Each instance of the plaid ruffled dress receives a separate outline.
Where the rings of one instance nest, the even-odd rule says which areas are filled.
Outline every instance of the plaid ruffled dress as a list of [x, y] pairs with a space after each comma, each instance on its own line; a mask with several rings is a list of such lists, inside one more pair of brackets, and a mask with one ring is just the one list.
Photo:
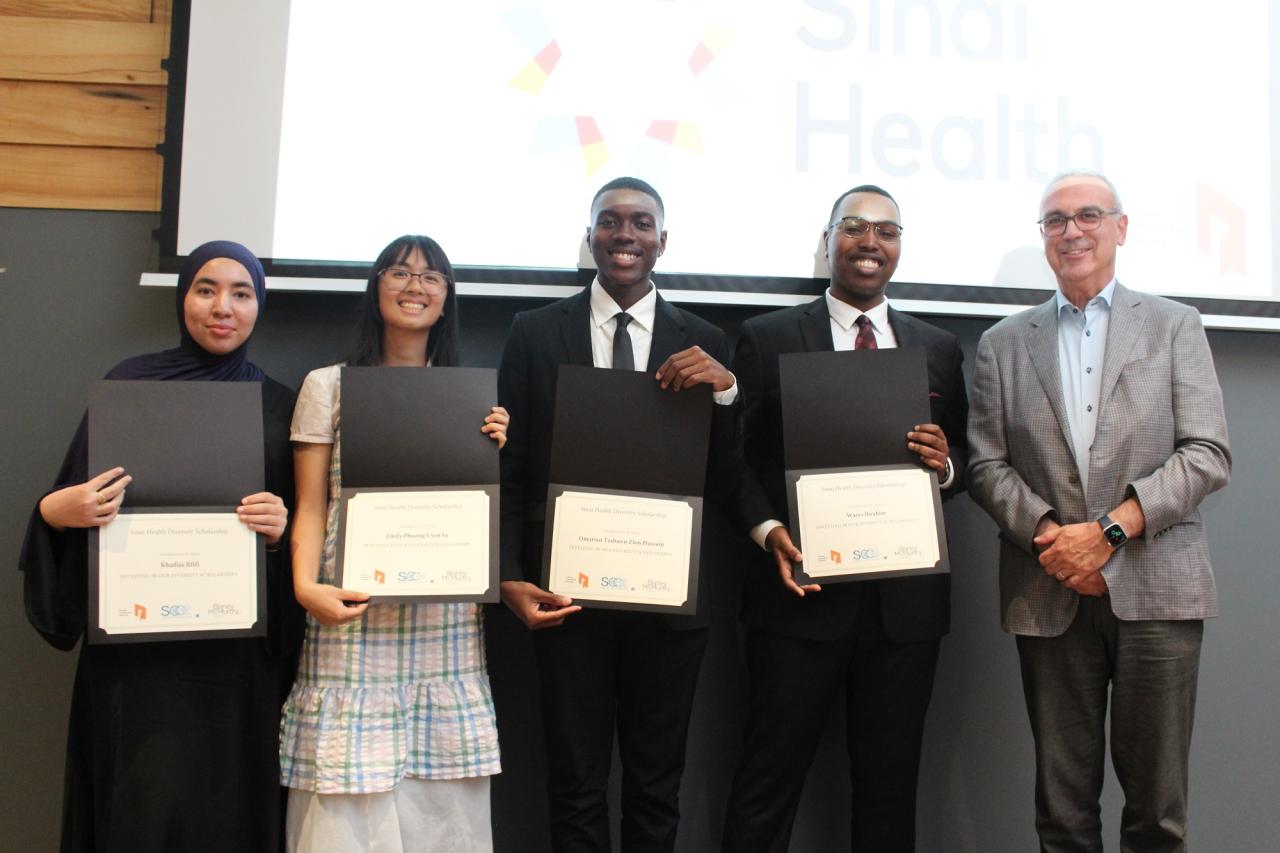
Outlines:
[[[280, 761], [282, 785], [324, 793], [357, 794], [390, 791], [405, 777], [440, 780], [487, 776], [500, 772], [496, 721], [486, 668], [481, 608], [474, 604], [372, 604], [360, 620], [327, 628], [308, 616], [305, 640], [295, 683], [282, 712]], [[299, 394], [291, 431], [293, 441], [333, 444], [329, 478], [329, 504], [319, 581], [334, 584], [338, 501], [340, 485], [339, 366], [330, 366], [309, 373]]]

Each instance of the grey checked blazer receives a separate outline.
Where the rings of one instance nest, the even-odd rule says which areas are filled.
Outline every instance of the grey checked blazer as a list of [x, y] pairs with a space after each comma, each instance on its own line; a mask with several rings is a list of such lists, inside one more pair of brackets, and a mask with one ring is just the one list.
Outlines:
[[1227, 483], [1231, 461], [1221, 394], [1203, 327], [1195, 310], [1164, 298], [1133, 292], [1117, 284], [1111, 309], [1095, 442], [1091, 451], [1088, 496], [1083, 491], [1074, 458], [1061, 386], [1055, 299], [1000, 321], [983, 335], [978, 347], [971, 399], [969, 493], [995, 520], [1000, 530], [1000, 585], [1002, 624], [1007, 633], [1055, 637], [1067, 629], [1075, 615], [1079, 596], [1045, 574], [1033, 552], [1033, 531], [1046, 512], [1063, 524], [1095, 520], [1133, 494], [1145, 514], [1145, 534], [1121, 548], [1102, 569], [1115, 615], [1124, 620], [1199, 619], [1217, 615], [1217, 597], [1199, 505], [1204, 497]]

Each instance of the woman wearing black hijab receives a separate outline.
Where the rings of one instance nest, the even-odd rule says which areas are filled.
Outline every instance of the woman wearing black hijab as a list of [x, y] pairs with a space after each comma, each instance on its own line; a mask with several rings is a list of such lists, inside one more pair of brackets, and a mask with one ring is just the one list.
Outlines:
[[[196, 248], [183, 266], [177, 287], [178, 347], [125, 360], [107, 373], [107, 379], [258, 382], [262, 390], [267, 491], [245, 497], [238, 509], [242, 521], [268, 541], [268, 637], [148, 642], [114, 645], [82, 645], [73, 693], [66, 759], [62, 851], [259, 851], [275, 853], [281, 844], [282, 804], [278, 764], [279, 709], [293, 678], [304, 616], [294, 600], [286, 549], [280, 549], [293, 496], [289, 424], [295, 396], [248, 361], [247, 343], [265, 299], [264, 270], [250, 251], [236, 243], [217, 241]], [[87, 421], [82, 419], [54, 486], [33, 511], [20, 559], [28, 619], [53, 646], [69, 651], [84, 634], [87, 608], [87, 529], [109, 523], [125, 499], [130, 477], [122, 468], [88, 472]]]

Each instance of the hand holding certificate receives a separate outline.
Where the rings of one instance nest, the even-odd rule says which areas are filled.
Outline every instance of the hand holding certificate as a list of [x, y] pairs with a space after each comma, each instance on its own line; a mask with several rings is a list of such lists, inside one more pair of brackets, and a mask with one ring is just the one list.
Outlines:
[[[916, 348], [787, 354], [779, 359], [784, 417], [784, 444], [791, 515], [805, 561], [793, 571], [797, 583], [831, 582], [949, 571], [938, 481], [931, 469], [921, 467], [918, 455], [907, 448], [904, 435], [908, 429], [929, 419], [924, 352]], [[830, 423], [843, 424], [842, 440], [832, 441]]]
[[549, 520], [544, 551], [543, 588], [587, 606], [693, 614], [696, 610], [702, 501], [712, 404], [709, 385], [687, 387], [678, 395], [665, 390], [646, 373], [564, 365], [559, 372], [547, 503]]
[[[246, 495], [262, 496], [264, 472], [261, 388], [255, 383], [138, 381], [102, 381], [93, 386], [89, 409], [90, 469], [99, 470], [115, 464], [130, 473], [128, 502], [108, 525], [90, 531], [89, 641], [93, 643], [255, 636], [266, 632], [264, 542], [237, 514]], [[275, 513], [258, 514], [256, 503], [252, 518], [274, 524]]]

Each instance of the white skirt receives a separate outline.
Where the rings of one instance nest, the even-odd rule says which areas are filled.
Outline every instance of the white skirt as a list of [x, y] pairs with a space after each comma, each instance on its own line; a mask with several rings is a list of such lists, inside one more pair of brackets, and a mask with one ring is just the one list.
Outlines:
[[368, 794], [318, 794], [312, 791], [290, 788], [288, 797], [286, 839], [288, 853], [492, 853], [492, 841], [489, 783], [488, 777], [452, 780], [405, 778], [391, 791]]

